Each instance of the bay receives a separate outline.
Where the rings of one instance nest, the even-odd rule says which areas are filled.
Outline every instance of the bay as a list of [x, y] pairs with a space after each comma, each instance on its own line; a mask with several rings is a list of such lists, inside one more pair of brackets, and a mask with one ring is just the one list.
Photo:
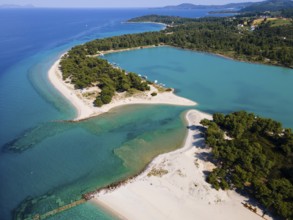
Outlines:
[[233, 60], [209, 54], [201, 53], [169, 47], [152, 48], [116, 53], [106, 55], [105, 58], [111, 62], [114, 62], [124, 69], [146, 75], [151, 80], [155, 80], [169, 87], [175, 88], [177, 94], [195, 101], [199, 104], [196, 108], [205, 112], [212, 113], [218, 112], [227, 113], [243, 110], [249, 111], [264, 117], [272, 118], [281, 122], [286, 127], [293, 128], [293, 101], [292, 97], [293, 93], [293, 70], [291, 69], [266, 65], [247, 63]]
[[[181, 115], [189, 108], [169, 106], [155, 106], [141, 105], [118, 108], [105, 115], [78, 123], [69, 123], [64, 120], [73, 118], [76, 112], [72, 107], [50, 84], [47, 79], [47, 71], [58, 57], [73, 46], [98, 38], [131, 33], [160, 30], [163, 26], [154, 24], [133, 24], [123, 23], [130, 18], [153, 13], [189, 17], [199, 17], [207, 15], [208, 10], [193, 11], [134, 9], [4, 9], [0, 11], [0, 122], [1, 126], [0, 135], [0, 215], [1, 219], [12, 219], [12, 213], [25, 216], [46, 212], [80, 198], [81, 194], [112, 182], [132, 175], [140, 171], [155, 155], [175, 149], [183, 140], [186, 129]], [[127, 54], [111, 54], [106, 58], [115, 60], [115, 56], [122, 56], [126, 59], [117, 62], [128, 70], [132, 70], [175, 88], [178, 94], [199, 102], [198, 108], [209, 112], [218, 111], [225, 112], [240, 108], [254, 107], [254, 102], [239, 93], [222, 103], [225, 98], [218, 98], [217, 93], [225, 88], [218, 88], [215, 81], [211, 87], [205, 83], [211, 83], [204, 69], [214, 66], [214, 81], [219, 80], [227, 70], [236, 72], [243, 67], [209, 55], [200, 54], [194, 59], [194, 52], [165, 48], [167, 51], [154, 52], [161, 47], [153, 50], [141, 50]], [[50, 219], [112, 219], [116, 218], [91, 204], [87, 203], [55, 216]], [[254, 86], [259, 88], [261, 96], [267, 94], [280, 105], [288, 101], [287, 96], [276, 94], [260, 84]], [[237, 88], [242, 91], [253, 82], [241, 80]], [[283, 69], [284, 80], [291, 82], [291, 70]], [[270, 75], [276, 75], [281, 72], [275, 67], [266, 67]], [[167, 56], [165, 62], [161, 55], [157, 61], [152, 58], [163, 54]], [[284, 83], [283, 92], [291, 94]], [[261, 75], [258, 82], [268, 83]], [[275, 111], [276, 106], [271, 104], [271, 109], [266, 112]], [[252, 65], [250, 71], [258, 69], [258, 65]], [[222, 95], [229, 97], [228, 87]], [[177, 55], [185, 57], [185, 59], [176, 60]], [[251, 96], [257, 94], [256, 89], [251, 91]], [[193, 81], [184, 81], [188, 75]], [[273, 87], [276, 79], [270, 77]], [[266, 101], [263, 106], [268, 109]]]
[[[89, 120], [79, 124], [70, 124], [61, 120], [74, 118], [75, 111], [72, 107], [50, 84], [47, 79], [47, 71], [58, 57], [73, 46], [98, 38], [131, 33], [160, 30], [164, 26], [155, 24], [134, 24], [124, 23], [130, 18], [156, 12], [148, 9], [0, 9], [0, 16], [0, 114], [0, 144], [1, 148], [0, 157], [0, 219], [11, 219], [13, 214], [20, 214], [24, 216], [36, 213], [42, 213], [81, 197], [82, 193], [130, 175], [137, 172], [156, 154], [174, 149], [176, 144], [168, 145], [170, 134], [178, 133], [177, 145], [184, 136], [184, 125], [179, 115], [185, 110], [181, 108], [157, 107], [139, 107], [125, 108], [115, 113], [117, 117], [116, 123], [110, 123], [114, 116], [106, 116]], [[127, 159], [124, 154], [125, 150], [114, 149], [131, 149], [134, 154], [137, 150], [146, 155], [143, 163], [136, 164], [135, 168], [124, 164]], [[93, 211], [93, 207], [86, 204], [69, 212], [69, 216], [88, 210], [88, 218], [99, 215], [108, 219], [107, 214], [101, 210]], [[207, 11], [160, 11], [161, 14], [177, 15], [195, 17], [206, 15]], [[161, 142], [167, 144], [158, 149], [142, 147], [138, 149], [133, 149], [133, 144], [145, 139], [149, 140], [148, 144]], [[151, 120], [149, 112], [157, 116], [157, 121]], [[67, 213], [58, 215], [58, 218], [67, 218]], [[17, 151], [8, 150], [16, 146]], [[165, 110], [172, 114], [162, 114]], [[134, 132], [131, 128], [139, 127]], [[133, 110], [137, 116], [133, 118]], [[124, 116], [126, 120], [119, 120]], [[135, 162], [139, 160], [128, 160]]]

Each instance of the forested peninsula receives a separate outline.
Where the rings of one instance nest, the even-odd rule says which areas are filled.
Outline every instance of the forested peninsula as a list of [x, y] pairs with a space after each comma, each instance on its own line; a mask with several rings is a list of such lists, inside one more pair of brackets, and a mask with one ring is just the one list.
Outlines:
[[97, 106], [110, 103], [115, 92], [129, 91], [132, 93], [135, 91], [144, 91], [149, 89], [148, 82], [134, 73], [125, 73], [125, 71], [111, 65], [107, 61], [97, 56], [106, 51], [140, 47], [154, 45], [152, 46], [166, 45], [199, 51], [208, 52], [221, 55], [239, 60], [270, 64], [293, 68], [293, 29], [292, 14], [290, 10], [281, 12], [273, 16], [251, 14], [232, 17], [216, 18], [202, 18], [196, 19], [176, 17], [151, 15], [132, 19], [128, 22], [159, 22], [167, 25], [166, 29], [158, 32], [151, 32], [136, 34], [131, 34], [95, 40], [72, 48], [61, 60], [61, 70], [63, 74], [63, 79], [69, 81], [74, 85], [76, 89], [81, 89], [93, 86], [97, 86], [102, 90], [93, 103]]
[[148, 84], [152, 83], [143, 79], [134, 73], [127, 73], [119, 68], [112, 65], [105, 60], [98, 57], [89, 57], [88, 52], [84, 46], [76, 46], [63, 56], [60, 62], [63, 80], [67, 80], [74, 85], [75, 89], [82, 89], [95, 86], [99, 86], [100, 92], [94, 102], [94, 106], [100, 107], [104, 104], [110, 103], [115, 92], [121, 92], [128, 91], [126, 92], [142, 91], [151, 90]]
[[217, 168], [208, 174], [207, 181], [213, 185], [216, 189], [236, 189], [240, 192], [248, 194], [256, 199], [265, 207], [264, 212], [268, 211], [272, 211], [286, 219], [293, 219], [293, 134], [291, 129], [284, 129], [281, 124], [271, 119], [261, 118], [251, 113], [241, 112], [237, 112], [226, 115], [215, 113], [212, 121], [205, 119], [201, 121], [201, 124], [207, 127], [205, 134], [206, 144], [212, 148], [213, 158]]
[[223, 55], [237, 60], [270, 64], [283, 66], [293, 68], [293, 23], [292, 19], [281, 14], [272, 15], [262, 14], [248, 14], [231, 17], [217, 18], [205, 18], [195, 19], [153, 15], [132, 19], [133, 22], [139, 22], [148, 21], [166, 23], [169, 27], [163, 31], [164, 37], [160, 36], [161, 43], [167, 44], [172, 46]]
[[95, 40], [84, 45], [85, 49], [90, 54], [95, 54], [99, 51], [120, 49], [151, 45], [168, 45], [181, 48], [218, 54], [239, 60], [277, 65], [286, 67], [293, 68], [293, 29], [292, 14], [290, 10], [275, 15], [249, 14], [232, 17], [216, 18], [197, 18], [199, 19], [152, 15], [131, 19], [130, 22], [154, 22], [163, 23], [167, 25], [166, 29], [159, 32], [151, 32], [140, 34], [125, 35], [103, 39]]

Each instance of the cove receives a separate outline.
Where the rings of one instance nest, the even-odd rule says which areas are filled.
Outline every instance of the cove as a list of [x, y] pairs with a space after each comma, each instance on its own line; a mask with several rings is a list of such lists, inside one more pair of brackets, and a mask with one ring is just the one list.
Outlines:
[[261, 116], [275, 119], [276, 120], [282, 122], [283, 126], [293, 128], [293, 120], [292, 116], [293, 108], [293, 89], [292, 85], [293, 81], [293, 69], [257, 64], [248, 63], [236, 61], [209, 54], [197, 52], [164, 46], [164, 47], [151, 48], [108, 54], [105, 57], [108, 61], [117, 63], [121, 68], [147, 76], [151, 80], [156, 80], [160, 83], [166, 84], [167, 87], [174, 87], [178, 95], [193, 100], [199, 104], [196, 108], [202, 111], [210, 113], [218, 112], [227, 113], [234, 111], [244, 110], [255, 113]]
[[[83, 193], [130, 175], [135, 172], [132, 168], [124, 166], [125, 159], [114, 152], [115, 149], [123, 148], [124, 143], [131, 147], [130, 140], [141, 139], [149, 136], [151, 132], [159, 133], [185, 128], [179, 116], [184, 109], [175, 109], [171, 115], [157, 115], [157, 121], [151, 121], [146, 118], [139, 119], [145, 110], [156, 115], [159, 111], [155, 109], [149, 111], [149, 107], [116, 110], [106, 116], [74, 124], [62, 120], [74, 118], [75, 111], [69, 103], [50, 84], [47, 78], [48, 69], [60, 55], [72, 47], [93, 39], [129, 33], [160, 30], [163, 26], [155, 24], [135, 24], [121, 23], [129, 18], [146, 12], [137, 12], [133, 10], [117, 10], [45, 10], [40, 9], [22, 10], [15, 10], [1, 11], [0, 20], [5, 20], [1, 25], [4, 34], [0, 36], [6, 41], [1, 41], [1, 57], [3, 61], [1, 65], [0, 96], [1, 125], [0, 140], [1, 147], [0, 158], [0, 219], [10, 219], [19, 213], [24, 217], [33, 214], [46, 212], [80, 198]], [[68, 212], [68, 216], [77, 216], [81, 213], [87, 213], [89, 219], [95, 218], [108, 219], [106, 213], [90, 204], [85, 204]], [[137, 116], [132, 119], [133, 111], [138, 111]], [[177, 134], [183, 138], [184, 129], [182, 134]], [[162, 151], [168, 150], [161, 146]], [[170, 120], [170, 116], [177, 119]], [[161, 124], [165, 124], [160, 131]], [[141, 164], [136, 168], [141, 169]], [[13, 28], [14, 32], [8, 31]]]
[[[107, 10], [28, 9], [0, 11], [1, 31], [0, 54], [1, 59], [0, 88], [1, 133], [0, 138], [1, 147], [0, 158], [0, 219], [11, 219], [11, 212], [27, 215], [45, 212], [80, 198], [81, 194], [112, 182], [132, 175], [142, 169], [155, 155], [172, 150], [179, 146], [185, 134], [185, 126], [181, 117], [186, 108], [170, 106], [130, 106], [116, 109], [100, 117], [73, 124], [61, 120], [74, 118], [75, 112], [71, 106], [47, 81], [47, 72], [58, 56], [74, 46], [94, 39], [129, 33], [159, 30], [163, 27], [153, 24], [128, 24], [122, 22], [132, 17], [149, 14], [151, 10]], [[165, 47], [152, 50], [142, 50], [125, 53], [107, 55], [109, 61], [113, 55], [123, 57], [124, 61], [114, 61], [127, 70], [131, 70], [175, 88], [178, 94], [199, 102], [197, 108], [211, 113], [215, 111], [227, 112], [240, 109], [247, 109], [280, 120], [287, 126], [293, 127], [289, 117], [292, 111], [292, 102], [288, 98], [293, 90], [287, 87], [292, 83], [292, 70], [230, 61], [208, 55]], [[114, 219], [88, 202], [73, 209], [55, 216], [49, 219]], [[244, 72], [249, 79], [254, 72], [248, 72], [265, 68], [258, 77], [258, 81], [246, 81], [236, 77], [248, 65], [252, 66]], [[225, 77], [219, 78], [228, 72], [236, 85], [230, 84], [236, 91], [228, 90]], [[208, 12], [198, 14], [181, 10], [179, 15], [202, 16]], [[174, 11], [160, 11], [160, 13], [170, 14], [179, 13]], [[276, 86], [279, 91], [267, 89], [269, 82], [272, 88]], [[213, 69], [213, 75], [206, 75], [207, 69]], [[256, 97], [266, 97], [266, 101], [261, 101]], [[16, 147], [16, 152], [8, 149], [12, 146]], [[224, 85], [216, 90], [218, 84]], [[282, 80], [277, 77], [283, 76]]]

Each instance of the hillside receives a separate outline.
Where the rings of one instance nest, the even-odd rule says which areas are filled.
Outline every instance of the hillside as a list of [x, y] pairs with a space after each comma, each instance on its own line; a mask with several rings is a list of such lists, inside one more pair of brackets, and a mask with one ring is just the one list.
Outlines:
[[173, 5], [167, 6], [166, 6], [160, 9], [174, 9], [183, 10], [200, 9], [235, 9], [239, 9], [247, 7], [253, 4], [252, 2], [246, 2], [244, 3], [233, 3], [222, 5], [196, 5], [188, 3], [184, 3], [179, 5], [171, 6]]
[[255, 3], [240, 10], [240, 12], [257, 12], [274, 11], [279, 11], [285, 9], [293, 8], [293, 1], [291, 0], [269, 0], [263, 2]]
[[142, 36], [136, 35], [137, 38], [131, 37], [127, 37], [128, 45], [142, 43], [152, 42], [152, 44], [165, 44], [177, 47], [219, 54], [239, 60], [279, 65], [293, 68], [293, 49], [292, 45], [293, 39], [293, 25], [290, 19], [286, 18], [261, 18], [258, 16], [240, 16], [232, 18], [207, 18], [195, 19], [175, 17], [150, 15], [129, 20], [132, 22], [145, 22], [143, 21], [160, 22], [170, 26], [162, 32], [156, 33], [149, 33]]
[[273, 12], [277, 11], [286, 10], [293, 8], [293, 1], [291, 0], [266, 0], [268, 1], [253, 2], [233, 3], [222, 5], [196, 5], [189, 3], [185, 3], [178, 5], [174, 5], [166, 6], [159, 9], [181, 10], [194, 10], [209, 9], [213, 10], [212, 12], [212, 13], [216, 13], [218, 11], [213, 11], [216, 10], [225, 10], [220, 12], [223, 13], [228, 13], [236, 11], [242, 12], [244, 13], [251, 12], [255, 13], [256, 12], [264, 12], [269, 11]]

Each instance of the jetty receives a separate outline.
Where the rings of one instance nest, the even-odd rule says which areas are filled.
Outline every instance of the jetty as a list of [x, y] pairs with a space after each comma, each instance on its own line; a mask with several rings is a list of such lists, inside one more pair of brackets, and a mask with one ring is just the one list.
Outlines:
[[72, 208], [81, 204], [85, 203], [87, 200], [83, 198], [83, 199], [78, 200], [64, 206], [62, 206], [53, 210], [50, 211], [44, 214], [38, 214], [34, 215], [32, 219], [35, 220], [42, 220], [57, 214], [64, 211]]
[[98, 188], [95, 190], [91, 191], [87, 193], [82, 194], [82, 198], [69, 204], [62, 206], [50, 211], [43, 214], [36, 214], [31, 218], [32, 217], [24, 219], [27, 220], [42, 220], [55, 215], [62, 212], [70, 209], [86, 202], [92, 199], [99, 193], [103, 191], [110, 191], [114, 190], [119, 187], [126, 184], [134, 179], [146, 170], [147, 170], [149, 166], [147, 166], [147, 167], [137, 174], [131, 177], [128, 177], [122, 180], [118, 181], [115, 182], [105, 186], [105, 187]]

